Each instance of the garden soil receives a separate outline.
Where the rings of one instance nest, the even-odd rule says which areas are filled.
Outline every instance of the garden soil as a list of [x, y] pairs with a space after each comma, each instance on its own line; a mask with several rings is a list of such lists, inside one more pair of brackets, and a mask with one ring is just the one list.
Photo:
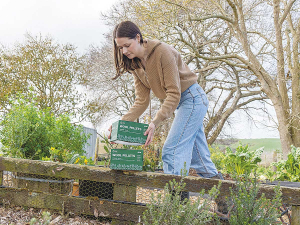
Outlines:
[[111, 223], [106, 222], [101, 222], [94, 220], [88, 219], [83, 217], [68, 215], [70, 216], [61, 216], [59, 213], [50, 211], [51, 210], [44, 210], [31, 208], [13, 207], [5, 206], [7, 207], [0, 206], [0, 224], [3, 225], [29, 225], [32, 218], [36, 218], [37, 222], [37, 223], [34, 224], [43, 224], [44, 220], [43, 221], [42, 215], [43, 211], [47, 211], [51, 213], [50, 225], [94, 225], [98, 224], [107, 225]]

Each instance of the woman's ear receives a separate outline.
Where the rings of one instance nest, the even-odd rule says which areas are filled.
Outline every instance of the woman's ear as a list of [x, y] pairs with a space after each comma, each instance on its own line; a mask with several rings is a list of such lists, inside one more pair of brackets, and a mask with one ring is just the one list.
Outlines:
[[140, 42], [140, 38], [141, 40], [140, 34], [138, 34], [137, 33], [136, 38], [138, 42], [139, 44]]

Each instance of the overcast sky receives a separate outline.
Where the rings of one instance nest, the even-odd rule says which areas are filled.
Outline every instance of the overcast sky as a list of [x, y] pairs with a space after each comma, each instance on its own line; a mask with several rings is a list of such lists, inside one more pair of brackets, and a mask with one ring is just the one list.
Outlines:
[[113, 4], [118, 2], [121, 0], [0, 0], [0, 43], [6, 45], [11, 45], [18, 41], [21, 42], [24, 40], [24, 34], [27, 32], [33, 35], [37, 35], [40, 33], [44, 36], [49, 35], [59, 42], [62, 43], [71, 43], [78, 47], [78, 51], [82, 53], [92, 44], [99, 44], [103, 39], [103, 34], [108, 30], [100, 19], [100, 12], [108, 10]]

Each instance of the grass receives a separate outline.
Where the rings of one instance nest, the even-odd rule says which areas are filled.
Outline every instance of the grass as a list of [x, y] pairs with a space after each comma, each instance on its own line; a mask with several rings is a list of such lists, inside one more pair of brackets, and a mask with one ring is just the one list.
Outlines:
[[[281, 146], [280, 139], [274, 138], [265, 138], [263, 139], [240, 139], [239, 141], [244, 145], [248, 144], [250, 150], [255, 150], [259, 148], [264, 147], [264, 150], [267, 151], [281, 150]], [[239, 143], [237, 143], [239, 142], [235, 143], [230, 147], [235, 148], [237, 147]]]
[[278, 138], [265, 138], [261, 139], [236, 139], [231, 143], [229, 145], [217, 144], [220, 148], [224, 148], [229, 147], [232, 149], [236, 149], [240, 142], [242, 145], [246, 145], [248, 144], [250, 150], [255, 150], [259, 148], [264, 147], [264, 151], [267, 152], [271, 152], [275, 150], [281, 150], [281, 146], [280, 139]]

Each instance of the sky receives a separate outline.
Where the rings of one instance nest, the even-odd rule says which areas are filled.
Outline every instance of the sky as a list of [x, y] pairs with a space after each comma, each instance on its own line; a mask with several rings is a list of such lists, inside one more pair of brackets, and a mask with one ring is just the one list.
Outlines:
[[[106, 12], [113, 4], [117, 4], [121, 0], [0, 0], [0, 44], [10, 47], [17, 42], [22, 42], [25, 38], [24, 34], [28, 33], [35, 36], [40, 34], [43, 36], [49, 35], [61, 44], [70, 43], [77, 47], [78, 53], [85, 53], [90, 45], [100, 45], [104, 38], [104, 34], [109, 30], [100, 19], [100, 12]], [[247, 122], [247, 118], [240, 114], [233, 120], [237, 121], [234, 126], [227, 130], [227, 133], [239, 138], [255, 138], [278, 137], [278, 133], [263, 127], [257, 128], [252, 124]], [[91, 127], [91, 124], [83, 124], [86, 126]], [[101, 129], [107, 125], [106, 123]]]
[[0, 43], [7, 46], [13, 45], [16, 42], [22, 42], [24, 39], [24, 34], [29, 33], [32, 35], [37, 35], [41, 34], [44, 36], [49, 35], [57, 41], [61, 43], [69, 43], [74, 44], [78, 48], [77, 50], [82, 53], [92, 44], [99, 44], [104, 40], [103, 35], [108, 29], [100, 19], [100, 11], [107, 11], [112, 5], [121, 0], [0, 0]]

